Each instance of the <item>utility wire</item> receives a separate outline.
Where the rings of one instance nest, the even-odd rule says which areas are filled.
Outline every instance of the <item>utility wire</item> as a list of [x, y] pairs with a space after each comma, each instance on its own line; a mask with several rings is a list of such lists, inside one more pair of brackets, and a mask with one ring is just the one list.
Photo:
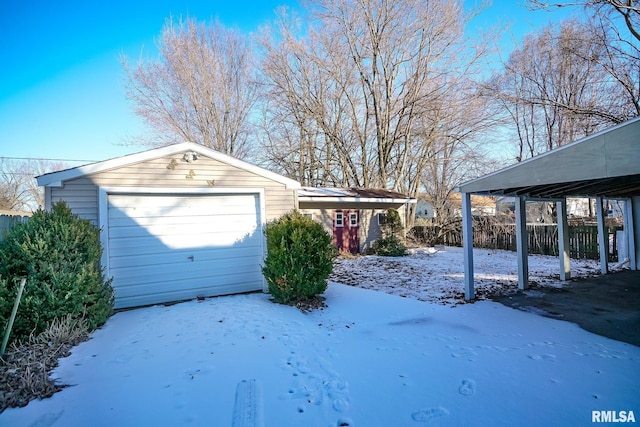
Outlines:
[[25, 157], [16, 157], [0, 156], [0, 159], [15, 160], [35, 160], [50, 161], [73, 162], [85, 162], [92, 163], [97, 162], [97, 160], [77, 159], [67, 159], [47, 158]]

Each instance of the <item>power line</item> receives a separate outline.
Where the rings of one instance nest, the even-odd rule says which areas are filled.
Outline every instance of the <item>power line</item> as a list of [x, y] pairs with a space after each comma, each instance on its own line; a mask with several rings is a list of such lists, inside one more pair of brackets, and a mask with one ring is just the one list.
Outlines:
[[70, 159], [48, 158], [25, 157], [18, 157], [0, 156], [0, 159], [15, 160], [33, 160], [50, 161], [73, 162], [83, 162], [92, 163], [97, 162], [97, 160], [77, 159]]

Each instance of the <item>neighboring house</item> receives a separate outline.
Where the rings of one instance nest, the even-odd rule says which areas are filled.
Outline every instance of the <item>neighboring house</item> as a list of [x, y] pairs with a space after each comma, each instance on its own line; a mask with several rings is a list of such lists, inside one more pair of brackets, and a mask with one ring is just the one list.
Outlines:
[[[496, 203], [495, 198], [483, 196], [476, 196], [471, 199], [472, 213], [473, 216], [494, 216], [496, 213]], [[462, 217], [462, 201], [460, 193], [455, 193], [451, 195], [449, 202], [455, 217]]]
[[431, 219], [436, 217], [436, 213], [433, 206], [429, 201], [422, 197], [417, 199], [415, 217], [418, 219]]
[[[582, 218], [595, 217], [595, 200], [592, 198], [566, 198], [568, 217]], [[554, 223], [555, 219], [551, 214], [549, 202], [534, 201], [527, 204], [527, 220], [531, 223]], [[515, 210], [516, 197], [499, 197], [496, 202], [496, 210], [500, 213], [514, 214]], [[623, 217], [624, 206], [623, 202], [618, 200], [607, 200], [606, 212], [608, 217]]]
[[[493, 198], [487, 197], [474, 197], [472, 201], [474, 216], [492, 216], [496, 214], [496, 204]], [[431, 219], [437, 217], [437, 213], [432, 202], [428, 197], [420, 197], [417, 201], [415, 219]], [[456, 217], [462, 217], [461, 208], [462, 202], [459, 194], [453, 193], [445, 203], [446, 209], [449, 215]]]
[[37, 183], [45, 188], [45, 206], [48, 210], [54, 202], [64, 200], [74, 213], [91, 221], [101, 229], [101, 239], [104, 250], [102, 262], [107, 277], [112, 277], [116, 296], [115, 308], [120, 308], [266, 289], [260, 267], [266, 250], [262, 230], [264, 224], [297, 207], [298, 182], [194, 143], [182, 143], [40, 176]]
[[416, 200], [397, 192], [379, 189], [333, 188], [324, 188], [302, 187], [298, 193], [298, 201], [300, 211], [318, 221], [333, 235], [335, 243], [342, 252], [360, 253], [366, 251], [374, 241], [382, 237], [381, 226], [384, 221], [384, 216], [389, 208], [397, 209], [405, 225], [408, 205], [416, 203]]
[[[548, 202], [538, 201], [527, 203], [527, 210], [526, 215], [528, 224], [550, 224], [555, 222], [553, 215], [552, 206], [555, 205]], [[513, 219], [515, 218], [515, 210], [516, 198], [512, 197], [499, 197], [496, 201], [496, 209], [497, 213], [505, 215]]]

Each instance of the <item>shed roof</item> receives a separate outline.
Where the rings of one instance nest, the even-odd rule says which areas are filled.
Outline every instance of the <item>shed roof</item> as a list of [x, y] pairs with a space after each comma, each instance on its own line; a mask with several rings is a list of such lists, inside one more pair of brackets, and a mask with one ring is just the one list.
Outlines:
[[39, 186], [60, 186], [66, 181], [76, 178], [135, 164], [154, 159], [185, 152], [194, 153], [241, 169], [280, 183], [291, 189], [297, 189], [301, 187], [299, 182], [236, 158], [219, 152], [199, 144], [188, 142], [184, 142], [111, 159], [38, 176], [37, 180]]
[[459, 185], [458, 192], [491, 195], [522, 196], [532, 198], [561, 198], [566, 196], [621, 198], [640, 195], [640, 116], [572, 143], [479, 178]]
[[382, 203], [416, 203], [416, 200], [404, 194], [390, 190], [365, 188], [338, 188], [316, 187], [301, 187], [298, 192], [299, 201], [312, 202], [356, 202], [369, 203], [373, 202]]

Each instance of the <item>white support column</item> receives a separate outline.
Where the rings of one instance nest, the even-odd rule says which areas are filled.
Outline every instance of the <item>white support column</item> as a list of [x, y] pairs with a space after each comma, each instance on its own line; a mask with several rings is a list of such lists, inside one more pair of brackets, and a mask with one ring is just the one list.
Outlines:
[[627, 198], [624, 202], [624, 231], [626, 236], [627, 244], [627, 248], [630, 264], [630, 270], [638, 270], [637, 257], [636, 252], [635, 231], [635, 227], [633, 214], [634, 212], [633, 203], [633, 199]]
[[608, 233], [606, 233], [605, 226], [603, 203], [603, 197], [596, 197], [596, 213], [597, 217], [598, 239], [601, 273], [604, 274], [608, 274], [608, 247], [609, 249]]
[[558, 238], [559, 257], [560, 265], [560, 280], [564, 281], [571, 278], [570, 259], [570, 243], [567, 216], [566, 197], [561, 201], [556, 202], [557, 212]]
[[464, 273], [465, 300], [471, 300], [475, 298], [474, 281], [473, 248], [473, 239], [472, 216], [470, 193], [462, 193], [462, 210], [463, 232]]
[[520, 290], [528, 289], [529, 285], [528, 276], [528, 234], [526, 228], [526, 200], [522, 197], [517, 197], [515, 202], [516, 212], [516, 234], [517, 248], [518, 270], [518, 285]]

